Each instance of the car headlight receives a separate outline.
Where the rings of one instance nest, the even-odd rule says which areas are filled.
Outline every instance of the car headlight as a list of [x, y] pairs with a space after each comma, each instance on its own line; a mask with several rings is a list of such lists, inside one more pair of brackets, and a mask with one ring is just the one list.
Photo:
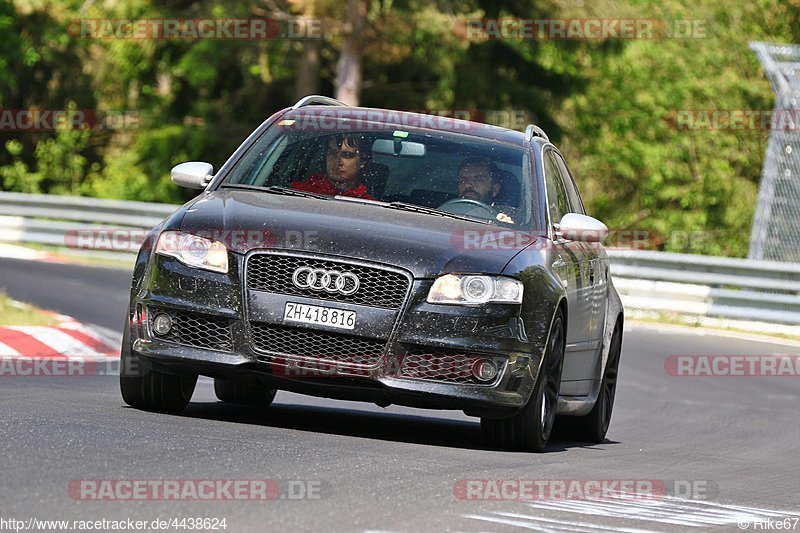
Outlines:
[[156, 247], [155, 252], [159, 254], [174, 257], [186, 265], [222, 273], [228, 273], [228, 255], [226, 246], [222, 243], [199, 236], [177, 231], [164, 231], [159, 237]]
[[518, 304], [522, 303], [523, 287], [521, 282], [515, 279], [504, 277], [480, 275], [463, 275], [447, 274], [436, 279], [429, 292], [427, 299], [428, 303], [475, 305], [487, 303], [499, 303]]

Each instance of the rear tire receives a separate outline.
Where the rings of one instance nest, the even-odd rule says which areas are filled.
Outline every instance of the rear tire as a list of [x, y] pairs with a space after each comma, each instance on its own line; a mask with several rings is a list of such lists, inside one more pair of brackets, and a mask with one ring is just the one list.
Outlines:
[[255, 406], [266, 407], [272, 403], [277, 391], [258, 385], [246, 384], [231, 380], [214, 378], [214, 384], [215, 394], [220, 401], [228, 403]]
[[132, 351], [131, 347], [129, 326], [126, 322], [124, 332], [120, 355], [120, 388], [123, 399], [128, 405], [140, 409], [167, 412], [180, 412], [188, 405], [195, 388], [198, 376], [180, 376], [169, 374], [146, 368]]
[[519, 413], [509, 419], [495, 419], [481, 418], [481, 425], [484, 441], [488, 446], [514, 450], [540, 452], [544, 451], [548, 443], [554, 427], [565, 349], [565, 332], [563, 314], [559, 311], [554, 319], [548, 339], [547, 349], [534, 385], [534, 389], [528, 402]]
[[577, 440], [594, 443], [602, 443], [605, 439], [609, 427], [614, 404], [622, 339], [622, 328], [618, 322], [613, 333], [607, 362], [597, 400], [591, 412], [581, 417], [564, 417], [564, 422], [571, 425], [570, 436]]

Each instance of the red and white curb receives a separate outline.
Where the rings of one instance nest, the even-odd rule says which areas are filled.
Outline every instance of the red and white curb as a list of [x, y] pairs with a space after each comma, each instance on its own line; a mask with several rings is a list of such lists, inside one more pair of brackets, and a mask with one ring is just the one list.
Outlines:
[[10, 326], [0, 327], [0, 377], [9, 376], [81, 376], [97, 374], [118, 374], [119, 358], [119, 345], [103, 333], [92, 327], [84, 325], [67, 316], [56, 315], [59, 321], [58, 326]]
[[0, 257], [12, 259], [20, 259], [32, 261], [59, 263], [68, 263], [67, 258], [59, 255], [18, 245], [6, 243], [0, 243]]

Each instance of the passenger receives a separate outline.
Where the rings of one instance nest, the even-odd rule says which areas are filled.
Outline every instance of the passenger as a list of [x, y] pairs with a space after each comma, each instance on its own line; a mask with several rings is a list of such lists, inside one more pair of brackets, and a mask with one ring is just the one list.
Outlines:
[[[468, 157], [460, 164], [458, 175], [458, 194], [460, 198], [477, 201], [495, 208], [495, 201], [501, 189], [501, 183], [498, 170], [490, 159], [482, 157]], [[496, 217], [500, 222], [515, 223], [510, 216], [504, 212], [499, 212]], [[508, 206], [504, 206], [505, 210], [509, 210]]]
[[362, 172], [371, 159], [371, 141], [360, 134], [342, 134], [331, 137], [328, 141], [326, 155], [326, 173], [315, 173], [304, 180], [291, 183], [292, 188], [304, 191], [324, 194], [348, 196], [373, 200], [362, 180]]

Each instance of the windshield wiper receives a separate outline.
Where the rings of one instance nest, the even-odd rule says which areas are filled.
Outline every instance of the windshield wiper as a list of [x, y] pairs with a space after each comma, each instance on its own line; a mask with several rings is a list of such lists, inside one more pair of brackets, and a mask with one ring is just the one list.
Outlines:
[[333, 196], [325, 194], [309, 192], [296, 189], [290, 187], [278, 186], [268, 186], [263, 189], [272, 193], [294, 196], [310, 197], [320, 199], [331, 199]]
[[261, 191], [275, 194], [279, 194], [292, 196], [309, 197], [321, 199], [331, 199], [332, 196], [324, 194], [308, 192], [288, 187], [278, 186], [261, 186], [242, 184], [223, 184], [220, 188], [229, 188]]
[[492, 221], [482, 218], [465, 215], [456, 214], [436, 209], [403, 202], [397, 201], [383, 204], [385, 207], [427, 214], [436, 216], [440, 216], [458, 219], [473, 222], [489, 225], [493, 225]]

